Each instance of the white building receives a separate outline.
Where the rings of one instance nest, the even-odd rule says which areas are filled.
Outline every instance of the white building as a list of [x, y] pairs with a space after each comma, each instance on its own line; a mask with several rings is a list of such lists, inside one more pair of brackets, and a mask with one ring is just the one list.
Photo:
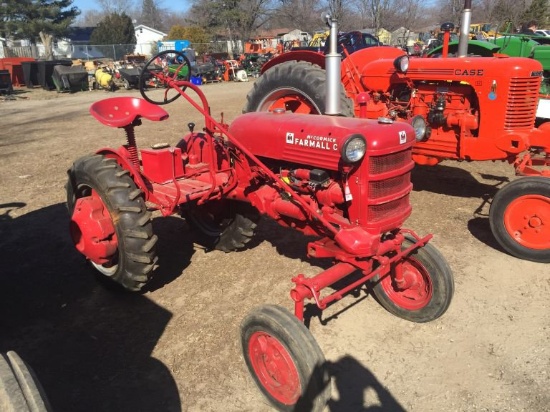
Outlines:
[[136, 45], [135, 54], [143, 54], [149, 56], [151, 56], [158, 41], [160, 41], [167, 36], [167, 33], [162, 32], [141, 24], [134, 27], [136, 40]]

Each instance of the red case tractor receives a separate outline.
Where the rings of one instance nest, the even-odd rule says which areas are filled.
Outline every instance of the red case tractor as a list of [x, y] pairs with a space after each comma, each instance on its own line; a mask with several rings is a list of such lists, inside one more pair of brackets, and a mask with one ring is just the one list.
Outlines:
[[[241, 327], [242, 349], [246, 363], [257, 385], [273, 405], [280, 410], [296, 410], [306, 401], [315, 412], [323, 410], [330, 395], [330, 382], [322, 352], [303, 322], [305, 301], [313, 300], [319, 309], [368, 284], [383, 307], [395, 315], [414, 322], [428, 322], [441, 316], [448, 309], [454, 290], [453, 276], [443, 256], [429, 242], [431, 235], [421, 236], [401, 227], [412, 211], [409, 201], [414, 129], [405, 122], [383, 122], [334, 116], [306, 116], [282, 111], [250, 113], [238, 117], [229, 128], [211, 118], [205, 96], [199, 88], [189, 81], [189, 63], [183, 54], [175, 51], [164, 51], [146, 63], [140, 83], [142, 98], [116, 97], [94, 103], [89, 111], [102, 124], [124, 130], [128, 143], [118, 148], [105, 148], [76, 160], [68, 172], [67, 195], [71, 234], [76, 247], [100, 274], [130, 290], [141, 290], [151, 278], [156, 262], [156, 236], [153, 232], [150, 210], [157, 210], [164, 216], [179, 214], [211, 241], [210, 247], [226, 251], [242, 248], [252, 238], [259, 213], [283, 225], [316, 237], [307, 245], [307, 256], [331, 260], [334, 264], [314, 277], [295, 276], [290, 294], [294, 304], [294, 314], [279, 306], [267, 305], [253, 310], [244, 320]], [[198, 133], [190, 123], [188, 132], [176, 145], [137, 149], [135, 130], [142, 120], [163, 121], [169, 116], [160, 105], [172, 102], [181, 96], [204, 115], [205, 128]], [[157, 88], [147, 88], [149, 77], [154, 77]], [[190, 89], [198, 96], [198, 103], [187, 94]], [[343, 279], [348, 281], [345, 286], [335, 282]]]
[[[271, 60], [262, 67], [262, 73], [247, 97], [244, 112], [284, 110], [299, 113], [326, 114], [325, 97], [330, 93], [336, 94], [330, 99], [340, 101], [340, 115], [372, 119], [384, 119], [411, 124], [415, 129], [416, 136], [412, 155], [415, 162], [422, 165], [435, 165], [443, 160], [471, 161], [492, 160], [506, 161], [514, 165], [517, 176], [524, 176], [501, 188], [492, 201], [489, 218], [493, 234], [504, 250], [516, 257], [541, 262], [550, 262], [550, 126], [549, 122], [535, 128], [539, 89], [543, 68], [537, 60], [499, 55], [493, 57], [475, 57], [465, 54], [460, 57], [450, 57], [445, 46], [442, 58], [408, 57], [401, 49], [382, 46], [365, 48], [350, 54], [344, 47], [338, 75], [327, 75], [324, 55], [309, 51], [299, 51], [286, 53]], [[446, 33], [445, 42], [448, 46], [451, 24], [441, 27]], [[338, 87], [325, 87], [325, 83], [336, 82]], [[468, 27], [461, 29], [467, 36], [463, 44], [467, 45]]]

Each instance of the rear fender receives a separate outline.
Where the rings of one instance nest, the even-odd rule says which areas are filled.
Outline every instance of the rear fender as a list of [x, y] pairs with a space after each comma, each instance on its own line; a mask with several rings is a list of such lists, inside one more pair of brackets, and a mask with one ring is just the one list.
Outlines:
[[323, 69], [325, 68], [325, 55], [320, 53], [306, 50], [298, 50], [284, 53], [270, 60], [263, 65], [261, 69], [261, 75], [266, 71], [272, 67], [285, 62], [290, 61], [305, 61], [317, 65]]
[[122, 146], [117, 149], [109, 148], [103, 148], [97, 151], [96, 154], [102, 155], [108, 158], [114, 158], [121, 167], [129, 172], [133, 180], [138, 187], [142, 190], [145, 195], [145, 200], [148, 200], [149, 195], [149, 191], [141, 175], [139, 170], [136, 169], [130, 160], [130, 155], [126, 147]]

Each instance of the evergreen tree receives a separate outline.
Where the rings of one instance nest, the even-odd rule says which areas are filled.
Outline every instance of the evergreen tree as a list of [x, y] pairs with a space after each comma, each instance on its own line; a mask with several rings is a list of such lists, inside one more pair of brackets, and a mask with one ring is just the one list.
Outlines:
[[93, 31], [90, 38], [90, 42], [95, 45], [113, 45], [113, 48], [106, 50], [104, 54], [116, 60], [121, 58], [126, 54], [133, 52], [137, 41], [135, 35], [134, 27], [131, 18], [123, 12], [122, 14], [114, 13], [103, 19]]
[[28, 39], [34, 46], [40, 38], [45, 48], [46, 58], [51, 59], [53, 55], [52, 49], [53, 37], [67, 34], [69, 27], [80, 13], [77, 7], [71, 7], [73, 0], [2, 0], [2, 4], [0, 18], [0, 32], [6, 37], [11, 37], [15, 39]]

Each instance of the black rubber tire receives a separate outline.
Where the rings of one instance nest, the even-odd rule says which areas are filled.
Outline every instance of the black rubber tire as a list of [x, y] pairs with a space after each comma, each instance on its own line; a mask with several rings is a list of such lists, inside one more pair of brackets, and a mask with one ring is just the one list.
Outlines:
[[217, 250], [228, 252], [243, 249], [246, 245], [253, 238], [259, 217], [258, 211], [248, 204], [235, 201], [227, 200], [211, 201], [201, 206], [191, 205], [183, 210], [182, 214], [188, 223], [199, 235], [198, 242], [209, 250]]
[[495, 238], [504, 250], [514, 256], [521, 259], [544, 263], [550, 263], [550, 248], [542, 248], [550, 242], [550, 237], [545, 237], [548, 233], [548, 229], [544, 230], [541, 238], [542, 244], [540, 249], [529, 248], [521, 244], [521, 233], [518, 231], [519, 241], [514, 238], [508, 231], [505, 226], [505, 218], [507, 213], [510, 213], [509, 207], [512, 202], [522, 197], [534, 195], [546, 198], [546, 202], [542, 201], [538, 204], [546, 208], [542, 210], [529, 210], [521, 208], [522, 215], [529, 216], [534, 216], [536, 213], [542, 220], [542, 228], [548, 228], [550, 224], [550, 181], [549, 177], [533, 176], [528, 177], [522, 177], [508, 184], [499, 190], [495, 196], [490, 207], [489, 216], [490, 227]]
[[99, 155], [84, 156], [73, 163], [73, 167], [68, 171], [69, 179], [66, 186], [67, 196], [67, 206], [71, 217], [77, 199], [88, 195], [91, 189], [95, 190], [107, 208], [111, 216], [117, 216], [113, 221], [118, 240], [118, 249], [110, 268], [91, 264], [99, 273], [130, 291], [140, 291], [150, 279], [157, 259], [155, 246], [158, 239], [153, 233], [150, 213], [146, 209], [143, 193], [135, 184], [128, 172], [119, 166], [115, 160]]
[[[285, 96], [296, 95], [300, 96], [306, 100], [311, 109], [311, 114], [325, 114], [326, 90], [326, 71], [317, 66], [305, 61], [288, 61], [275, 66], [263, 73], [255, 82], [252, 89], [247, 96], [247, 102], [242, 112], [269, 111], [273, 102]], [[353, 102], [345, 94], [343, 86], [340, 98], [341, 114], [346, 117], [354, 117]], [[291, 104], [286, 104], [286, 111], [295, 111]]]
[[[272, 405], [279, 411], [305, 411], [320, 412], [324, 410], [327, 403], [331, 396], [330, 378], [324, 356], [316, 341], [308, 329], [294, 315], [284, 308], [274, 305], [265, 305], [256, 308], [249, 313], [241, 324], [241, 346], [246, 364], [256, 384]], [[267, 334], [281, 345], [290, 356], [298, 372], [300, 393], [297, 400], [291, 404], [285, 404], [275, 398], [261, 382], [251, 360], [249, 346], [251, 339], [257, 332]], [[270, 376], [275, 381], [276, 377]]]
[[48, 412], [52, 410], [50, 404], [44, 391], [33, 370], [21, 359], [17, 353], [10, 351], [5, 354], [0, 354], [0, 411], [5, 412]]
[[[429, 277], [429, 281], [431, 285], [431, 297], [424, 307], [417, 310], [412, 310], [404, 307], [396, 303], [388, 294], [384, 289], [380, 275], [376, 276], [371, 280], [372, 288], [372, 292], [376, 300], [389, 312], [403, 319], [417, 323], [424, 323], [437, 319], [445, 313], [451, 303], [454, 292], [454, 279], [451, 270], [442, 254], [432, 245], [429, 243], [422, 247], [417, 249], [406, 258], [408, 263], [425, 271], [425, 275]], [[402, 245], [403, 250], [415, 243], [415, 239], [406, 234], [405, 239]]]

